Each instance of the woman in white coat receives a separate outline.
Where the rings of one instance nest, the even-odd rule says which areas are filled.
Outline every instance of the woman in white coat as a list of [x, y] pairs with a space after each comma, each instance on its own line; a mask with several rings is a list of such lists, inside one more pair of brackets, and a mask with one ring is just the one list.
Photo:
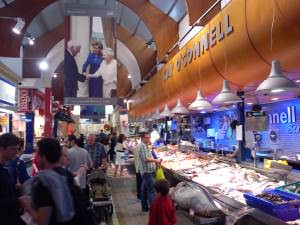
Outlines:
[[103, 82], [103, 97], [106, 98], [110, 98], [111, 96], [111, 91], [117, 89], [117, 61], [114, 57], [114, 53], [112, 49], [110, 48], [106, 48], [102, 50], [103, 57], [104, 59], [101, 64], [98, 70], [93, 74], [86, 74], [88, 79], [91, 78], [96, 78], [102, 76]]

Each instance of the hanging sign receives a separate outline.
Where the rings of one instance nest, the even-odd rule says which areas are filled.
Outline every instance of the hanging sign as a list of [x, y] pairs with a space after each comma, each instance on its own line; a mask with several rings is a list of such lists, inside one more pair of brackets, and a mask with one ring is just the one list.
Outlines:
[[30, 112], [32, 109], [32, 89], [20, 89], [19, 92], [19, 112]]

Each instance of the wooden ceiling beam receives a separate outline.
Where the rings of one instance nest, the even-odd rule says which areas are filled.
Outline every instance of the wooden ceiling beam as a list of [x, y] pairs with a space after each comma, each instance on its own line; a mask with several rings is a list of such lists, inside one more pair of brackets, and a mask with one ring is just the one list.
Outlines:
[[117, 24], [116, 29], [117, 35], [117, 39], [124, 43], [133, 54], [135, 57], [138, 63], [141, 73], [141, 79], [143, 79], [151, 70], [156, 64], [156, 52], [153, 48], [148, 48], [144, 40], [132, 35], [131, 33], [121, 26]]
[[138, 0], [140, 1], [132, 0], [120, 0], [121, 3], [125, 5], [136, 13], [143, 21], [150, 31], [156, 44], [157, 50], [157, 57], [160, 61], [165, 55], [174, 45], [178, 40], [178, 30], [179, 32], [178, 24], [163, 12], [146, 0]]
[[[192, 25], [208, 10], [211, 6], [215, 4], [217, 0], [203, 0], [199, 1], [191, 0], [185, 0], [186, 2], [187, 10], [189, 18], [189, 24]], [[221, 3], [219, 2], [211, 11], [210, 13], [209, 13], [201, 20], [199, 25], [203, 26], [209, 22], [212, 18], [213, 17], [220, 11], [221, 7]]]

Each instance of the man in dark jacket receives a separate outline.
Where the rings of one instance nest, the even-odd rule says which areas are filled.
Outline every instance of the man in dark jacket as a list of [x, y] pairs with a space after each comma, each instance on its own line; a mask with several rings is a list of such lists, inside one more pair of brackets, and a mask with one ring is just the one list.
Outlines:
[[0, 216], [1, 220], [0, 225], [14, 225], [19, 224], [19, 211], [18, 213], [19, 206], [16, 189], [13, 178], [5, 167], [6, 163], [10, 160], [12, 160], [16, 157], [19, 147], [20, 139], [11, 133], [7, 133], [0, 136]]
[[77, 64], [74, 58], [80, 51], [81, 47], [80, 43], [76, 41], [72, 40], [68, 42], [68, 47], [65, 51], [64, 64], [64, 96], [67, 97], [77, 97], [78, 85], [78, 81], [84, 82], [86, 78], [86, 77], [78, 72], [78, 69]]

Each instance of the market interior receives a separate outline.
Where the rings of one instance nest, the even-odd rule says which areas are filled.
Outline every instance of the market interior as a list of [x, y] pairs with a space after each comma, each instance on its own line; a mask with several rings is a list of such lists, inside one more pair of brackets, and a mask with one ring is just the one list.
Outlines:
[[117, 0], [0, 0], [0, 215], [3, 225], [65, 225], [69, 224], [158, 225], [210, 225], [269, 225], [300, 224], [300, 35], [299, 0]]

